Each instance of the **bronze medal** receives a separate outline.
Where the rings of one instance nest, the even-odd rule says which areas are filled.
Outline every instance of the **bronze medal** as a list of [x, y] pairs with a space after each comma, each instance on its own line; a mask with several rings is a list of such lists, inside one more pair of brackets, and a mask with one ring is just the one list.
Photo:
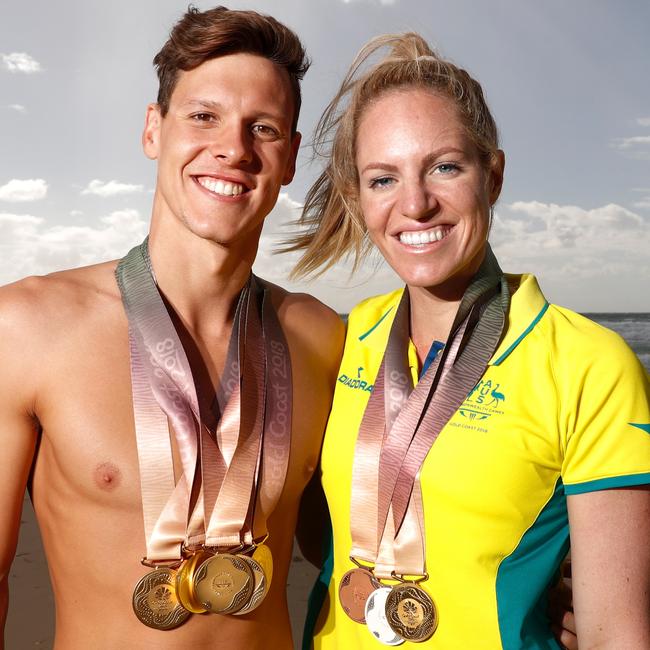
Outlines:
[[195, 574], [194, 593], [198, 602], [208, 611], [213, 613], [230, 614], [240, 610], [248, 603], [253, 593], [255, 579], [250, 565], [238, 556], [227, 553], [222, 553], [214, 556], [202, 563]]
[[176, 571], [165, 567], [158, 567], [141, 578], [134, 589], [132, 602], [135, 615], [144, 624], [152, 628], [162, 630], [169, 630], [177, 627], [184, 623], [190, 616], [190, 612], [183, 608], [177, 598], [175, 590], [175, 577]]
[[392, 588], [386, 600], [386, 618], [391, 628], [401, 637], [411, 642], [421, 642], [430, 638], [436, 630], [438, 623], [438, 618], [435, 606], [431, 598], [423, 589], [412, 583], [402, 583]]
[[366, 624], [365, 613], [365, 608], [369, 595], [381, 586], [379, 582], [369, 570], [361, 568], [355, 568], [345, 573], [342, 578], [339, 587], [339, 600], [344, 611], [354, 622]]
[[208, 611], [201, 605], [194, 592], [194, 584], [197, 568], [205, 561], [213, 555], [204, 551], [199, 551], [184, 561], [176, 574], [175, 584], [176, 590], [176, 595], [181, 605], [190, 612], [198, 614]]

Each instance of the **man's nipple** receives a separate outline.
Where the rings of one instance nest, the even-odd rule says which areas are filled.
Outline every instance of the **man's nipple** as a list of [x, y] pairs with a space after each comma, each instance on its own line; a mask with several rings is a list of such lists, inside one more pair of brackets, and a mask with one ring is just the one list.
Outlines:
[[99, 488], [106, 491], [111, 491], [115, 489], [120, 485], [121, 479], [121, 472], [112, 462], [103, 462], [97, 466], [94, 472], [94, 481]]

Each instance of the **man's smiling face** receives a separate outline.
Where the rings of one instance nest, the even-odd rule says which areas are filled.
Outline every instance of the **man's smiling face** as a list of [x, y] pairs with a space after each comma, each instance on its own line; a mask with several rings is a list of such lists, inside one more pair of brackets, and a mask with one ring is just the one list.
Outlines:
[[290, 83], [286, 72], [267, 59], [257, 55], [239, 53], [208, 60], [193, 70], [181, 72], [171, 97], [168, 113], [163, 118], [157, 105], [149, 106], [143, 138], [144, 149], [147, 156], [158, 161], [155, 216], [162, 219], [175, 218], [198, 236], [227, 246], [237, 241], [257, 239], [264, 219], [274, 206], [281, 186], [290, 182], [293, 176], [300, 135], [291, 133], [294, 106]]

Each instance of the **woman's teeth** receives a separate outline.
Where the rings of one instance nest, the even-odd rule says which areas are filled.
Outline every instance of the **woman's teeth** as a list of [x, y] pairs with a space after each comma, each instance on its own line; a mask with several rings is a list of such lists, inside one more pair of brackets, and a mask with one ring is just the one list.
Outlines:
[[202, 177], [197, 179], [199, 184], [210, 191], [214, 193], [226, 196], [236, 196], [242, 194], [245, 190], [244, 186], [236, 183], [226, 182], [209, 177]]
[[452, 228], [450, 227], [439, 227], [424, 231], [407, 231], [399, 233], [399, 239], [401, 243], [417, 246], [439, 241], [448, 235]]

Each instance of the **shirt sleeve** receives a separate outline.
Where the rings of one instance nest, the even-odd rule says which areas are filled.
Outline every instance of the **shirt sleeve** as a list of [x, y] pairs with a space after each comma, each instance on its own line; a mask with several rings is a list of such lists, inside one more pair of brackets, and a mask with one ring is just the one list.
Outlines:
[[636, 356], [618, 335], [602, 328], [585, 346], [577, 345], [567, 354], [564, 362], [556, 371], [560, 375], [556, 377], [561, 393], [560, 418], [564, 425], [564, 454], [562, 477], [567, 495], [620, 487], [650, 484], [650, 387], [647, 373]]

